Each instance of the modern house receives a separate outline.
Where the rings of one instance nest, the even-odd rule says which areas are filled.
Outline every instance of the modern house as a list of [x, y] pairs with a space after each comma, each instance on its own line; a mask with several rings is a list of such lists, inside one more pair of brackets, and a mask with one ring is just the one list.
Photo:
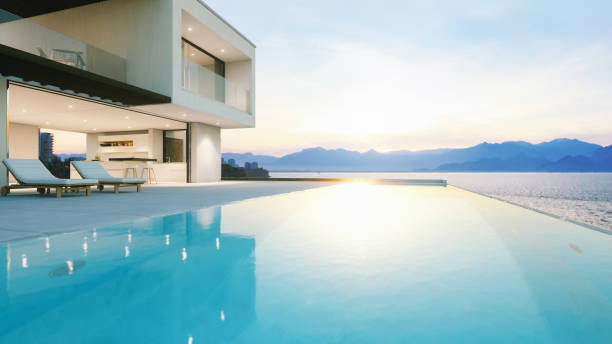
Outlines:
[[[255, 45], [204, 3], [197, 0], [96, 0], [34, 1], [7, 0], [0, 2], [0, 158], [39, 158], [39, 133], [42, 128], [82, 133], [86, 135], [87, 160], [99, 159], [110, 173], [121, 177], [127, 169], [147, 164], [154, 169], [159, 181], [174, 182], [206, 182], [219, 180], [221, 172], [221, 129], [255, 127]], [[0, 185], [6, 185], [9, 180], [7, 169], [0, 164]]]

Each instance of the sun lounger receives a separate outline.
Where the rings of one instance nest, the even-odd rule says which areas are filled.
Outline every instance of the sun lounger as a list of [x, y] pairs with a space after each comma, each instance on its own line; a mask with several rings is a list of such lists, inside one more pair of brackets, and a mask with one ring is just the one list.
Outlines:
[[104, 185], [113, 185], [115, 194], [119, 192], [119, 187], [131, 187], [135, 186], [137, 188], [137, 192], [141, 192], [141, 185], [147, 182], [145, 178], [119, 178], [111, 176], [102, 166], [98, 161], [71, 161], [76, 170], [83, 178], [90, 179], [94, 179], [98, 180], [98, 190], [102, 191], [104, 189]]
[[17, 189], [36, 188], [41, 195], [44, 195], [47, 189], [55, 188], [57, 198], [61, 198], [64, 191], [69, 190], [78, 190], [85, 189], [86, 196], [91, 195], [91, 186], [97, 185], [98, 181], [94, 179], [61, 179], [54, 176], [50, 173], [40, 160], [34, 159], [4, 159], [3, 162], [8, 169], [18, 182], [19, 184], [4, 186], [0, 191], [1, 196], [6, 196], [13, 189]]

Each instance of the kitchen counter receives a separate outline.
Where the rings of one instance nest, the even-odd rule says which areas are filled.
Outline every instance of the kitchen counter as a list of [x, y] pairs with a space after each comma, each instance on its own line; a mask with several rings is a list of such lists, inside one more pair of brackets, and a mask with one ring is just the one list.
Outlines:
[[157, 162], [157, 159], [147, 158], [140, 158], [133, 157], [129, 158], [110, 158], [107, 160], [112, 161], [123, 161], [142, 162]]
[[[185, 182], [187, 173], [187, 163], [157, 163], [155, 159], [137, 158], [114, 158], [113, 161], [105, 161], [99, 162], [102, 166], [111, 176], [120, 178], [125, 177], [126, 168], [135, 168], [136, 170], [137, 178], [143, 175], [142, 167], [146, 167], [153, 168], [159, 182]], [[77, 172], [71, 164], [71, 178], [80, 178]], [[144, 164], [149, 162], [153, 162], [151, 164], [147, 165]], [[130, 173], [129, 177], [133, 177], [132, 173]]]

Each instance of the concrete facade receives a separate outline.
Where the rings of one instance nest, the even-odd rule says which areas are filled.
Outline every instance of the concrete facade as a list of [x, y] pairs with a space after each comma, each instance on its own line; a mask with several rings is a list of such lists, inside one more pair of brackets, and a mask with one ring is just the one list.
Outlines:
[[[49, 59], [59, 50], [78, 52], [85, 62], [81, 69], [156, 93], [170, 97], [171, 103], [132, 106], [126, 105], [128, 109], [190, 124], [188, 153], [190, 182], [208, 182], [221, 180], [221, 137], [220, 129], [251, 128], [255, 126], [255, 60], [256, 46], [205, 4], [197, 0], [109, 0], [0, 24], [0, 44]], [[9, 133], [6, 86], [0, 92], [0, 119], [1, 157], [8, 157], [9, 144], [14, 157], [35, 158], [37, 154], [32, 142], [23, 143], [25, 138], [32, 141], [32, 135], [21, 135], [21, 127], [16, 123], [14, 133]], [[186, 68], [186, 61], [194, 65], [183, 49], [186, 40], [224, 64], [223, 75], [215, 74], [202, 65]], [[192, 73], [199, 78], [214, 78], [217, 86], [221, 85], [221, 99], [184, 84], [185, 73]], [[161, 156], [163, 149], [163, 130], [149, 129], [153, 156]], [[98, 134], [87, 132], [87, 160], [96, 156]], [[0, 186], [8, 183], [5, 170], [0, 165]], [[0, 79], [1, 85], [8, 85], [5, 79]], [[37, 131], [43, 124], [31, 128]], [[13, 84], [22, 82], [11, 79]], [[38, 80], [22, 80], [25, 83]], [[72, 129], [54, 128], [60, 130]]]
[[220, 128], [206, 125], [199, 123], [190, 123], [191, 131], [191, 180], [189, 181], [196, 183], [217, 181], [221, 179], [221, 149]]
[[[8, 131], [9, 122], [8, 113], [8, 82], [6, 78], [0, 76], [0, 161], [8, 157], [9, 152]], [[8, 184], [8, 171], [4, 164], [0, 163], [0, 186]]]

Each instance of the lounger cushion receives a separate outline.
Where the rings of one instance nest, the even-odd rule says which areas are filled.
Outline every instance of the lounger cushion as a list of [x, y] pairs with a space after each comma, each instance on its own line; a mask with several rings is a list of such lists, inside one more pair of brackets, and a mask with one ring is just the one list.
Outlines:
[[146, 183], [146, 179], [142, 178], [117, 178], [110, 175], [103, 167], [99, 162], [95, 161], [73, 161], [72, 163], [75, 168], [80, 175], [84, 178], [92, 179], [96, 179], [101, 184], [107, 183], [110, 184], [142, 184]]
[[79, 174], [84, 178], [92, 179], [109, 178], [113, 178], [102, 166], [99, 162], [95, 161], [72, 161], [73, 165]]
[[147, 180], [143, 178], [119, 178], [112, 177], [108, 178], [99, 178], [98, 181], [99, 184], [106, 184], [104, 183], [111, 184], [142, 184], [146, 183]]
[[9, 170], [18, 181], [23, 184], [38, 185], [78, 186], [93, 185], [97, 184], [97, 180], [93, 179], [79, 179], [75, 180], [71, 179], [61, 179], [54, 176], [47, 170], [40, 160], [34, 159], [4, 159], [3, 161]]

